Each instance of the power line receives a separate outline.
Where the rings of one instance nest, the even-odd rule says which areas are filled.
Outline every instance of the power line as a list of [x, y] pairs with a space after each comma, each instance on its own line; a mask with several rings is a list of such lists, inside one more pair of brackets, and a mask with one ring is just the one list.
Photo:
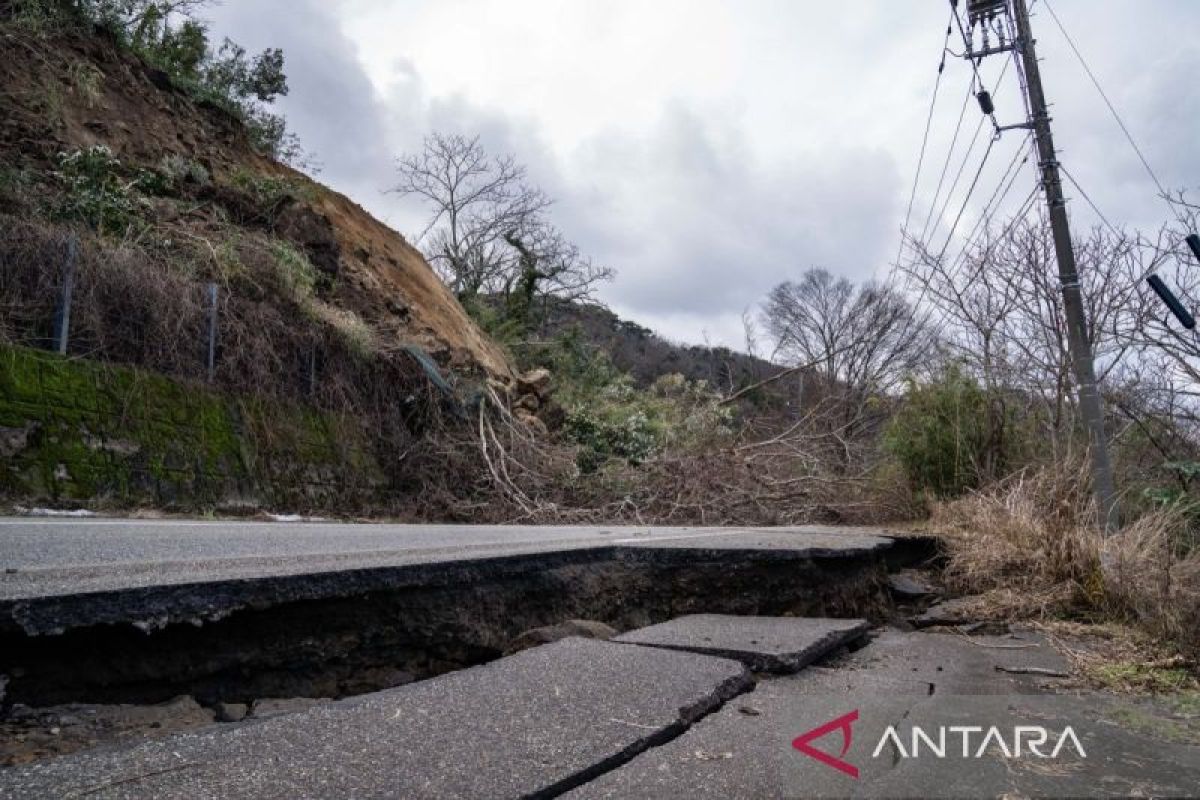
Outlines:
[[948, 234], [947, 239], [939, 253], [938, 260], [942, 259], [957, 228], [959, 222], [973, 193], [998, 137], [992, 137], [985, 152], [973, 179], [963, 199], [963, 203], [958, 212]]
[[[973, 86], [969, 86], [965, 95], [948, 152], [940, 174], [937, 186], [919, 238], [923, 243], [926, 239], [927, 235], [944, 183], [948, 171], [955, 151], [966, 111], [973, 96]], [[978, 137], [979, 131], [982, 124], [982, 118], [969, 145], [964, 161], [970, 154]], [[949, 191], [953, 192], [953, 185]]]
[[[934, 113], [940, 86], [946, 63], [947, 48], [952, 31], [951, 25], [948, 20], [940, 58], [921, 145], [915, 174], [901, 234], [896, 260], [897, 262], [901, 259], [908, 227], [922, 170]], [[952, 8], [951, 15], [955, 14]]]
[[1119, 240], [1125, 237], [1108, 219], [1074, 177], [1065, 165], [1060, 162], [1060, 169], [1074, 188], [1078, 191], [1097, 216]]
[[1136, 154], [1145, 170], [1157, 188], [1160, 195], [1171, 208], [1173, 213], [1178, 217], [1179, 213], [1166, 190], [1147, 160], [1143, 152], [1135, 140], [1132, 134], [1106, 93], [1086, 60], [1054, 10], [1049, 0], [1045, 0], [1044, 4], [1056, 25], [1104, 102]]
[[964, 241], [964, 245], [948, 271], [952, 276], [956, 274], [960, 262], [964, 260], [971, 245], [982, 228], [984, 233], [1011, 190], [1024, 165], [1030, 161], [1032, 133], [1030, 133], [1020, 143], [992, 195], [985, 204], [978, 220]]
[[[936, 217], [932, 215], [933, 208], [931, 208], [931, 217], [936, 220], [933, 226], [928, 232], [930, 239], [937, 230], [939, 225], [944, 218], [954, 192], [959, 184], [978, 140], [979, 135], [983, 129], [984, 118], [981, 117], [971, 141], [970, 145], [956, 171], [955, 177], [941, 207], [937, 211]], [[934, 203], [936, 207], [936, 197]]]
[[[930, 210], [930, 214], [922, 231], [920, 239], [924, 243], [937, 229], [937, 225], [944, 217], [952, 196], [961, 178], [973, 152], [987, 117], [981, 116], [973, 135], [969, 146], [959, 166], [942, 207], [938, 212], [936, 218], [932, 213], [937, 204], [939, 194], [935, 194]], [[1000, 85], [1007, 71], [1008, 63], [1006, 62], [996, 80], [990, 95], [996, 96]], [[968, 89], [967, 102], [972, 97], [974, 85]], [[953, 153], [953, 144], [951, 152], [947, 154], [947, 166]], [[937, 220], [932, 229], [928, 227], [931, 219]], [[995, 129], [998, 137], [999, 131], [998, 125]], [[991, 117], [995, 127], [994, 113]]]
[[[936, 263], [942, 260], [964, 211], [977, 184], [996, 141], [997, 137], [992, 137], [981, 161], [966, 195], [963, 199], [963, 204], [956, 217], [946, 241], [936, 259]], [[930, 288], [930, 280], [921, 281], [921, 290], [917, 298], [912, 305], [913, 311], [918, 312]], [[918, 322], [916, 314], [914, 312], [900, 335], [906, 335], [910, 323], [916, 323], [922, 327], [927, 324], [932, 313], [928, 310]], [[924, 242], [920, 243], [921, 249], [925, 251]], [[911, 279], [911, 272], [907, 275]]]
[[[975, 269], [967, 279], [967, 283], [974, 281], [979, 272], [987, 266], [987, 258], [992, 248], [996, 243], [1004, 241], [1017, 224], [1023, 220], [1034, 203], [1041, 187], [1039, 182], [1034, 182], [1028, 195], [998, 234], [986, 248], [983, 257], [979, 259]], [[956, 279], [960, 261], [964, 262], [968, 259], [969, 245], [963, 251], [947, 273], [950, 281]], [[986, 235], [986, 227], [982, 233]]]

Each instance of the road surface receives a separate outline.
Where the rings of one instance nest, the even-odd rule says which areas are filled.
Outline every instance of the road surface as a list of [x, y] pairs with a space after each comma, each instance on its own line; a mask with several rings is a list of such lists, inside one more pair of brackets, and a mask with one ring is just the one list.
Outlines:
[[878, 530], [809, 526], [770, 529], [589, 526], [489, 526], [356, 524], [170, 520], [0, 518], [0, 601], [188, 583], [336, 572], [366, 568], [395, 567], [617, 547], [819, 550], [850, 554], [888, 545]]

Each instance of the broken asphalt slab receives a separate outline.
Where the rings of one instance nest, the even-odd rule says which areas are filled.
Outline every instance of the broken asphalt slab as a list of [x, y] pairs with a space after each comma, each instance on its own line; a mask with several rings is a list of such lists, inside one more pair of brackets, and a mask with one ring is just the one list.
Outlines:
[[811, 618], [744, 616], [699, 614], [681, 617], [662, 623], [628, 632], [612, 639], [618, 642], [680, 650], [739, 660], [755, 672], [787, 673], [797, 671], [839, 647], [862, 637], [870, 627], [866, 621]]
[[[1165, 741], [1117, 725], [1112, 699], [1101, 695], [1048, 695], [1037, 677], [996, 672], [995, 666], [1061, 665], [1061, 658], [1040, 636], [969, 637], [926, 633], [888, 633], [828, 667], [812, 667], [796, 675], [760, 681], [753, 692], [737, 698], [677, 738], [570, 792], [570, 798], [690, 798], [922, 797], [927, 798], [1194, 796], [1200, 783], [1200, 747]], [[1069, 726], [1077, 737], [1082, 755], [1070, 743], [1053, 759], [1014, 751], [1016, 726], [1046, 728], [1051, 751]], [[948, 733], [943, 758], [928, 749], [913, 757], [913, 727], [919, 728], [938, 743], [940, 729], [976, 726], [964, 758], [961, 734]], [[979, 753], [987, 729], [994, 725], [1005, 744], [993, 740]], [[808, 734], [803, 743], [826, 757], [809, 757], [792, 743]], [[898, 736], [879, 747], [889, 725], [894, 726]], [[855, 774], [830, 765], [838, 761]]]
[[749, 674], [739, 662], [674, 651], [571, 638], [480, 666], [411, 685], [259, 721], [250, 721], [121, 748], [82, 753], [0, 772], [0, 798], [21, 798], [74, 796], [135, 798], [262, 797], [316, 798], [331, 797], [481, 798], [554, 796], [615, 767], [644, 750], [678, 735], [686, 726], [752, 686]]

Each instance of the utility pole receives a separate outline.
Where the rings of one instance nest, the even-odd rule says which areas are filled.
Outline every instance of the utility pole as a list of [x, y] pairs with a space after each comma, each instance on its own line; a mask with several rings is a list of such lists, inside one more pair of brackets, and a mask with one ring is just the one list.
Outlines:
[[1016, 47], [1023, 62], [1029, 101], [1030, 125], [1035, 137], [1057, 259], [1069, 345], [1077, 385], [1081, 415], [1089, 437], [1094, 492], [1107, 532], [1114, 531], [1118, 523], [1118, 508], [1105, 431], [1103, 407], [1097, 384], [1087, 323], [1056, 156], [1029, 18], [1026, 0], [1011, 0], [1017, 33]]

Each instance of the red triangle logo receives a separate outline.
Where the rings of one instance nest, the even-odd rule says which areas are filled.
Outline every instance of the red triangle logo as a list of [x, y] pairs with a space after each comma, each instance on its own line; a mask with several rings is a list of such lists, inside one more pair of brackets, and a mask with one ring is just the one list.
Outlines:
[[[852, 742], [852, 724], [859, 719], [858, 709], [832, 720], [799, 736], [792, 741], [792, 746], [802, 753], [826, 765], [834, 768], [856, 779], [860, 776], [858, 768], [842, 759], [848, 751]], [[836, 757], [813, 747], [811, 743], [838, 729], [842, 732], [842, 746], [840, 754]]]

